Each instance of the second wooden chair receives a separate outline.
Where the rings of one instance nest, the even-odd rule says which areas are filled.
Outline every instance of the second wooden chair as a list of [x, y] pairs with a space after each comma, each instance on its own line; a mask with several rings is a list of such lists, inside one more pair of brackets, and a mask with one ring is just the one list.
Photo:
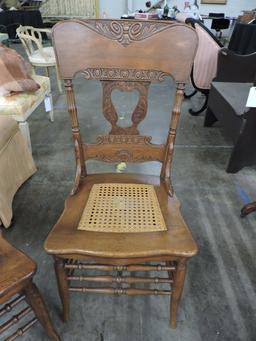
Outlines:
[[[22, 310], [14, 315], [14, 316], [0, 325], [0, 332], [3, 336], [5, 341], [13, 341], [19, 336], [21, 336], [39, 320], [49, 337], [53, 341], [61, 341], [53, 326], [51, 321], [45, 304], [41, 296], [37, 287], [33, 281], [33, 277], [36, 271], [36, 264], [28, 257], [13, 247], [4, 239], [0, 232], [0, 262], [1, 266], [0, 277], [0, 318], [14, 310], [19, 304], [23, 304]], [[7, 337], [6, 331], [33, 313], [35, 314], [22, 326], [17, 329], [18, 330]]]

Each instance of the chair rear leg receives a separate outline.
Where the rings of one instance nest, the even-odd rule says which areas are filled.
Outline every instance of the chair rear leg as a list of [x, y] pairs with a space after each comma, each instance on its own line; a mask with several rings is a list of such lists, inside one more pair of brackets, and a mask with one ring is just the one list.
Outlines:
[[176, 271], [174, 275], [174, 280], [172, 293], [171, 297], [170, 312], [171, 314], [170, 319], [170, 323], [172, 328], [176, 328], [177, 324], [177, 313], [179, 304], [182, 294], [186, 273], [186, 264], [187, 260], [186, 259], [182, 259], [178, 261]]
[[50, 69], [47, 65], [47, 67], [45, 67], [45, 70], [46, 76], [50, 78]]
[[56, 75], [57, 81], [59, 92], [61, 95], [63, 93], [62, 84], [59, 74], [59, 72], [57, 66], [55, 67], [56, 71]]
[[57, 281], [59, 293], [60, 298], [61, 298], [63, 309], [63, 321], [65, 322], [68, 320], [69, 316], [70, 305], [69, 302], [69, 287], [67, 277], [67, 273], [65, 267], [65, 262], [63, 259], [55, 257], [55, 261], [54, 266], [55, 266], [55, 270]]
[[49, 316], [46, 306], [42, 297], [36, 285], [31, 281], [28, 285], [24, 290], [24, 292], [26, 299], [27, 303], [31, 306], [37, 318], [45, 329], [49, 337], [52, 341], [60, 341], [60, 338], [56, 332]]

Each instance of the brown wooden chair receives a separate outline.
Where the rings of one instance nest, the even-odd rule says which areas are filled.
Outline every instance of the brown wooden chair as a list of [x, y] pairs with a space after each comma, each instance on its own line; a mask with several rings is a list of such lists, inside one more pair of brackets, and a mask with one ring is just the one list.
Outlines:
[[[0, 275], [0, 319], [5, 315], [9, 313], [14, 309], [16, 310], [19, 304], [23, 304], [20, 312], [16, 313], [13, 317], [0, 324], [0, 332], [3, 336], [5, 341], [11, 341], [22, 335], [39, 320], [42, 325], [45, 329], [50, 339], [54, 341], [61, 341], [55, 330], [50, 319], [46, 306], [36, 286], [33, 282], [33, 277], [36, 271], [36, 266], [35, 262], [13, 247], [4, 239], [0, 232], [0, 264], [1, 268]], [[24, 319], [33, 312], [35, 316], [28, 320], [25, 325], [18, 328], [16, 332], [7, 337], [6, 334], [9, 328], [20, 322], [24, 317]], [[24, 302], [28, 303], [24, 306]]]
[[[64, 321], [69, 317], [69, 292], [76, 292], [139, 295], [171, 295], [171, 325], [176, 328], [176, 316], [185, 278], [187, 260], [197, 253], [197, 247], [181, 215], [179, 202], [173, 192], [170, 176], [170, 170], [176, 133], [184, 91], [185, 83], [189, 78], [197, 46], [197, 36], [194, 29], [183, 24], [147, 21], [91, 20], [80, 21], [74, 20], [57, 24], [53, 30], [55, 49], [61, 77], [64, 81], [71, 119], [76, 158], [76, 175], [75, 184], [71, 194], [66, 200], [64, 212], [46, 240], [44, 249], [55, 258], [55, 267], [59, 291], [63, 306]], [[79, 71], [88, 80], [100, 80], [103, 87], [103, 115], [111, 125], [110, 134], [98, 136], [96, 144], [83, 144], [80, 132], [72, 80]], [[146, 117], [148, 90], [151, 82], [161, 82], [165, 76], [172, 76], [177, 85], [169, 132], [165, 144], [152, 144], [151, 137], [139, 135], [138, 125]], [[90, 159], [112, 162], [135, 162], [158, 161], [162, 163], [161, 177], [136, 174], [95, 174], [87, 175], [85, 162]], [[140, 97], [132, 116], [132, 126], [124, 128], [117, 125], [118, 117], [111, 99], [113, 89], [128, 91], [138, 90]], [[123, 274], [127, 271], [131, 273], [157, 271], [168, 276], [156, 277], [136, 277]], [[105, 273], [101, 276], [83, 276], [76, 274], [81, 270], [101, 270]], [[135, 287], [135, 283], [158, 284], [166, 284], [158, 289]], [[78, 281], [101, 283], [96, 287], [75, 285]], [[101, 287], [107, 283], [109, 287]], [[127, 284], [133, 285], [127, 289]]]

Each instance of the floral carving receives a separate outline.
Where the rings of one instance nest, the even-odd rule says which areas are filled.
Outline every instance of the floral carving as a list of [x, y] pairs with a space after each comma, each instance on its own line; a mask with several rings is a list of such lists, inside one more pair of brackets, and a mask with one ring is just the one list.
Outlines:
[[159, 160], [161, 163], [164, 157], [165, 145], [157, 144], [151, 144], [151, 136], [131, 135], [101, 135], [97, 137], [97, 143], [93, 144], [84, 144], [84, 151], [85, 159], [94, 159], [101, 160], [107, 162], [139, 162], [152, 161]]
[[115, 68], [110, 69], [104, 68], [89, 68], [83, 71], [84, 77], [88, 80], [92, 79], [101, 80], [121, 80], [138, 81], [159, 82], [163, 81], [165, 76], [168, 76], [168, 74], [160, 71], [152, 70], [123, 69]]
[[[149, 82], [134, 82], [112, 81], [114, 82], [106, 81], [102, 81], [103, 89], [103, 114], [105, 118], [109, 121], [112, 127], [110, 134], [115, 135], [135, 135], [139, 134], [137, 127], [140, 122], [144, 119], [147, 113], [147, 101]], [[140, 95], [139, 100], [131, 116], [132, 126], [123, 128], [117, 125], [118, 120], [118, 116], [112, 101], [111, 94], [114, 89], [117, 89], [121, 91], [130, 91], [137, 90]]]
[[126, 144], [147, 145], [151, 145], [152, 136], [130, 135], [101, 135], [97, 137], [97, 143], [100, 144]]
[[131, 21], [115, 21], [103, 20], [99, 21], [95, 20], [89, 20], [82, 22], [85, 26], [102, 35], [118, 42], [125, 47], [136, 41], [140, 41], [150, 37], [153, 35], [163, 31], [170, 28], [170, 24], [162, 23], [156, 23], [147, 21], [143, 22]]

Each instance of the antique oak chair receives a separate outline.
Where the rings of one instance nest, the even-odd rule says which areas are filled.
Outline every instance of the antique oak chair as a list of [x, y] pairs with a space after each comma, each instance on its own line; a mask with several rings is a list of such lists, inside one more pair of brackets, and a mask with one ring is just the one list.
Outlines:
[[[197, 46], [197, 35], [193, 28], [183, 24], [147, 21], [97, 20], [75, 20], [58, 23], [53, 30], [54, 44], [60, 75], [64, 81], [72, 127], [76, 158], [76, 175], [75, 184], [70, 196], [66, 200], [64, 212], [49, 235], [45, 243], [45, 250], [55, 258], [55, 267], [59, 291], [63, 306], [63, 314], [65, 322], [69, 315], [69, 292], [75, 292], [138, 295], [171, 295], [171, 326], [176, 327], [177, 306], [180, 300], [185, 277], [187, 260], [197, 253], [197, 247], [181, 215], [179, 202], [173, 192], [170, 176], [170, 170], [176, 133], [184, 92], [185, 83], [189, 78]], [[103, 115], [111, 125], [110, 134], [98, 136], [96, 144], [84, 144], [81, 137], [73, 88], [73, 78], [80, 71], [87, 80], [100, 80], [103, 88]], [[139, 135], [138, 125], [146, 117], [148, 90], [151, 82], [161, 82], [165, 76], [172, 76], [177, 86], [169, 131], [165, 144], [152, 144], [151, 137]], [[112, 162], [136, 162], [159, 161], [162, 165], [161, 175], [156, 177], [137, 174], [87, 174], [84, 162], [90, 159]], [[110, 95], [116, 89], [125, 92], [138, 91], [140, 96], [136, 107], [131, 117], [132, 124], [128, 127], [121, 127], [117, 124], [118, 116]], [[162, 277], [144, 277], [124, 276], [123, 271], [131, 273], [157, 271], [168, 276]], [[113, 275], [91, 276], [79, 276], [75, 273], [81, 270], [102, 270]], [[135, 283], [168, 285], [167, 289], [136, 288]], [[98, 287], [74, 285], [79, 282], [100, 282]], [[102, 283], [110, 285], [102, 288]], [[128, 289], [126, 284], [134, 284]]]
[[[0, 326], [0, 340], [11, 341], [22, 335], [39, 320], [52, 341], [61, 341], [55, 330], [50, 319], [46, 306], [36, 286], [33, 282], [33, 277], [36, 271], [36, 263], [24, 254], [13, 247], [3, 238], [0, 231], [0, 263], [1, 267], [0, 276], [0, 317], [1, 321]], [[34, 312], [34, 316], [28, 318], [25, 324], [17, 329], [17, 331], [13, 333], [10, 329], [22, 320], [26, 318]], [[13, 310], [16, 311], [12, 318], [5, 320], [2, 324], [2, 318]], [[21, 310], [17, 312], [18, 305], [21, 305]], [[11, 331], [11, 335], [7, 337], [6, 333]], [[1, 338], [1, 333], [4, 338]]]

